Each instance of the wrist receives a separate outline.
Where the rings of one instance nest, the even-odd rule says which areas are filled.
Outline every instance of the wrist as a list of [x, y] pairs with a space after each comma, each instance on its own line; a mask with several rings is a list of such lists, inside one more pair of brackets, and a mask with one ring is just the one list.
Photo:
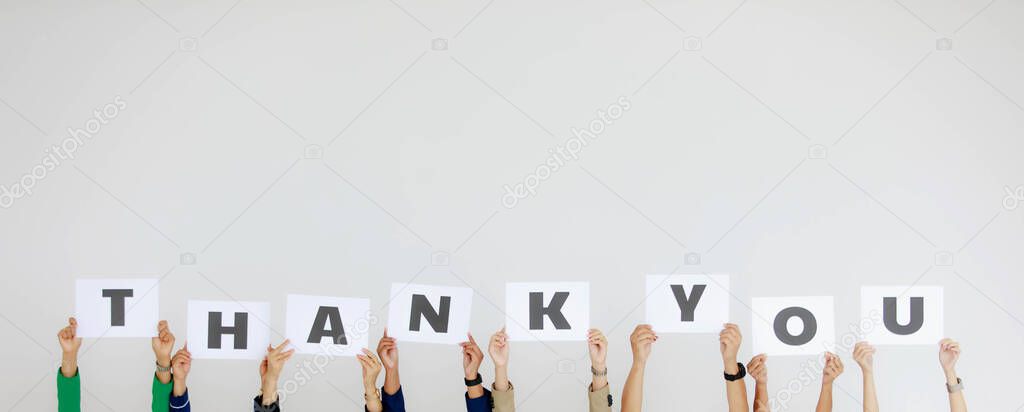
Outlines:
[[605, 362], [592, 362], [592, 367], [597, 370], [599, 371], [606, 370], [607, 366]]
[[466, 380], [472, 380], [476, 379], [479, 375], [478, 371], [469, 372], [467, 371], [464, 376]]
[[737, 358], [734, 356], [723, 356], [723, 365], [727, 368], [731, 366], [735, 366], [737, 363]]
[[162, 367], [170, 367], [171, 362], [171, 358], [168, 356], [157, 356], [156, 359], [157, 364]]

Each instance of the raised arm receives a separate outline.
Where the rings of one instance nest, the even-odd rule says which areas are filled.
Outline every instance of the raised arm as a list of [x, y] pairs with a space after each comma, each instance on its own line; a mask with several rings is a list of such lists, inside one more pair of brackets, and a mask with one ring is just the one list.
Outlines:
[[949, 394], [950, 412], [966, 412], [967, 408], [961, 379], [956, 374], [955, 367], [961, 351], [959, 343], [951, 339], [945, 338], [939, 344], [940, 348], [939, 355], [940, 362], [946, 379], [947, 390]]
[[357, 359], [361, 365], [364, 390], [365, 409], [369, 412], [383, 412], [383, 406], [380, 394], [377, 390], [376, 385], [377, 379], [381, 371], [382, 366], [375, 355], [369, 349], [363, 348], [361, 354], [357, 354]]
[[471, 334], [468, 334], [468, 340], [459, 344], [462, 350], [465, 378], [467, 389], [465, 396], [467, 411], [471, 412], [484, 411], [491, 411], [491, 405], [490, 392], [483, 387], [482, 378], [479, 373], [479, 368], [483, 359], [483, 353], [474, 339]]
[[853, 357], [862, 370], [863, 380], [863, 412], [878, 412], [879, 409], [873, 372], [873, 359], [876, 349], [867, 342], [858, 342], [854, 348]]
[[843, 365], [838, 356], [830, 352], [825, 352], [825, 365], [823, 369], [822, 384], [818, 402], [816, 408], [816, 412], [831, 412], [833, 405], [832, 398], [833, 382], [843, 371]]
[[170, 410], [177, 412], [190, 412], [190, 404], [187, 389], [187, 376], [190, 371], [191, 361], [191, 355], [187, 348], [187, 344], [174, 355], [171, 360], [173, 388], [169, 400]]
[[589, 406], [590, 412], [611, 412], [611, 406], [612, 402], [609, 392], [609, 386], [607, 378], [608, 369], [607, 371], [606, 361], [608, 349], [607, 339], [599, 329], [590, 329], [588, 332], [588, 348], [591, 362], [592, 382], [588, 388]]
[[58, 412], [81, 412], [81, 394], [80, 381], [78, 373], [77, 355], [82, 343], [82, 338], [77, 336], [77, 320], [72, 316], [68, 321], [68, 325], [61, 329], [57, 335], [62, 351], [62, 360], [57, 378]]
[[261, 394], [254, 399], [254, 410], [257, 412], [276, 412], [280, 410], [278, 402], [278, 392], [277, 387], [280, 374], [284, 366], [294, 353], [294, 349], [285, 350], [291, 341], [286, 340], [276, 347], [268, 346], [267, 350], [267, 354], [261, 363], [259, 368], [261, 379]]
[[720, 333], [720, 350], [722, 357], [726, 380], [727, 398], [730, 412], [744, 412], [748, 410], [749, 404], [747, 399], [746, 386], [743, 380], [745, 373], [743, 365], [737, 362], [738, 351], [742, 341], [742, 336], [737, 325], [728, 322]]
[[151, 338], [151, 345], [156, 359], [155, 364], [156, 370], [152, 385], [152, 395], [151, 408], [152, 412], [165, 412], [169, 411], [169, 399], [172, 391], [171, 374], [171, 357], [175, 341], [175, 336], [171, 332], [167, 321], [162, 320], [157, 324], [158, 336]]
[[492, 394], [493, 400], [493, 411], [498, 412], [515, 412], [515, 407], [514, 390], [508, 376], [508, 369], [510, 357], [510, 346], [505, 328], [503, 328], [492, 335], [488, 346], [488, 350], [495, 367], [495, 377]]
[[767, 391], [767, 356], [764, 354], [759, 354], [750, 360], [747, 366], [748, 374], [752, 376], [755, 380], [755, 393], [753, 409], [754, 412], [770, 412]]
[[377, 353], [385, 371], [384, 393], [388, 395], [394, 395], [400, 390], [401, 386], [399, 371], [399, 354], [396, 340], [388, 335], [386, 328], [383, 335], [378, 344]]
[[658, 338], [650, 325], [642, 324], [636, 327], [630, 338], [631, 347], [633, 355], [633, 362], [628, 377], [624, 386], [622, 397], [622, 412], [641, 412], [643, 403], [643, 381], [646, 364], [653, 344]]
[[399, 373], [399, 352], [397, 342], [395, 338], [389, 336], [386, 327], [383, 336], [380, 340], [377, 348], [377, 352], [385, 372], [385, 380], [382, 390], [381, 398], [383, 405], [383, 410], [387, 412], [405, 412], [404, 396], [402, 390]]

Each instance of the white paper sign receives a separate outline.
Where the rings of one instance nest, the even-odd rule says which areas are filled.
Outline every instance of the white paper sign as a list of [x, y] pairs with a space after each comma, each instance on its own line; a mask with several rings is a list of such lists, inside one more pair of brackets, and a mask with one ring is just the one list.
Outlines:
[[370, 299], [328, 297], [299, 295], [287, 295], [286, 336], [297, 353], [316, 354], [328, 354], [334, 356], [354, 356], [368, 346], [368, 332], [373, 316], [370, 311]]
[[78, 279], [76, 283], [76, 303], [75, 314], [78, 324], [77, 334], [82, 337], [152, 337], [157, 335], [157, 325], [159, 321], [159, 291], [157, 279]]
[[871, 320], [871, 328], [865, 330], [865, 339], [873, 344], [911, 344], [934, 345], [944, 337], [943, 332], [944, 319], [943, 312], [943, 288], [938, 286], [890, 286], [876, 287], [864, 286], [861, 291], [861, 318]]
[[506, 283], [506, 328], [510, 339], [517, 341], [535, 340], [548, 341], [585, 341], [590, 327], [590, 315], [589, 282], [543, 282], [541, 283]]
[[754, 353], [765, 353], [769, 355], [807, 355], [820, 354], [825, 351], [835, 351], [835, 331], [834, 300], [832, 296], [818, 297], [753, 298], [752, 303], [753, 317], [752, 321], [753, 343]]
[[204, 301], [188, 301], [188, 345], [193, 357], [199, 359], [261, 359], [267, 354], [267, 348], [270, 343], [270, 304], [266, 302]]
[[388, 330], [390, 335], [401, 341], [452, 344], [456, 344], [467, 340], [467, 335], [469, 331], [473, 292], [471, 288], [437, 286], [414, 284], [392, 284], [390, 299], [388, 321]]
[[725, 323], [729, 322], [729, 310], [730, 300], [728, 275], [700, 275], [648, 275], [646, 281], [646, 321], [658, 333], [719, 333], [723, 328]]

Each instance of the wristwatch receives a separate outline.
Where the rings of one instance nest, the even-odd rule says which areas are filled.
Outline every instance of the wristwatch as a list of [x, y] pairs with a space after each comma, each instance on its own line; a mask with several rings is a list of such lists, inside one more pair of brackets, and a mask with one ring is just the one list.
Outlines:
[[598, 376], [598, 377], [607, 375], [608, 371], [607, 366], [603, 371], [599, 371], [597, 370], [592, 366], [591, 365], [591, 369], [593, 376]]
[[947, 390], [950, 394], [958, 392], [964, 389], [964, 386], [961, 379], [958, 376], [957, 381], [957, 383], [953, 385], [946, 383]]
[[482, 378], [481, 376], [478, 372], [476, 378], [472, 379], [473, 380], [468, 379], [464, 379], [465, 385], [465, 386], [470, 387], [482, 384]]
[[159, 372], [170, 372], [172, 369], [170, 365], [165, 367], [160, 365], [159, 362], [155, 362], [156, 366], [156, 371]]
[[746, 372], [745, 368], [743, 364], [738, 362], [738, 370], [737, 374], [733, 375], [727, 374], [729, 373], [724, 373], [725, 380], [730, 381], [735, 381], [743, 378], [746, 376]]

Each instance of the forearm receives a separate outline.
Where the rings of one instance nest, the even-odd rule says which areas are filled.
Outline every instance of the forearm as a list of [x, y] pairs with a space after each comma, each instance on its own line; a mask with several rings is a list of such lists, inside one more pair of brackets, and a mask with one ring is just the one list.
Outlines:
[[399, 371], [397, 367], [392, 369], [390, 368], [385, 370], [385, 380], [383, 388], [385, 393], [392, 395], [396, 393], [401, 387]]
[[375, 382], [364, 382], [364, 397], [366, 401], [366, 409], [370, 412], [379, 412], [383, 411], [383, 405], [381, 400], [376, 391]]
[[171, 382], [172, 378], [170, 368], [171, 364], [171, 360], [169, 356], [165, 356], [161, 355], [156, 358], [156, 364], [163, 368], [167, 368], [169, 369], [165, 372], [156, 371], [156, 377], [161, 383], [166, 384]]
[[608, 385], [607, 375], [599, 376], [594, 375], [592, 379], [592, 383], [591, 386], [592, 390], [598, 390], [603, 388]]
[[482, 384], [478, 384], [467, 388], [467, 395], [469, 399], [476, 399], [482, 397], [484, 394], [484, 389]]
[[639, 412], [642, 410], [643, 398], [643, 385], [645, 365], [643, 364], [634, 363], [630, 371], [624, 386], [622, 398], [622, 412]]
[[878, 412], [879, 410], [875, 384], [873, 372], [864, 372], [863, 377], [863, 412]]
[[755, 387], [754, 408], [754, 412], [769, 412], [767, 389], [767, 384], [763, 381], [757, 381]]
[[502, 366], [495, 366], [495, 374], [494, 389], [498, 391], [507, 391], [510, 387], [508, 375], [508, 365]]
[[173, 384], [172, 395], [176, 397], [183, 396], [187, 389], [186, 380], [183, 378], [173, 377]]
[[273, 404], [277, 401], [278, 396], [277, 391], [277, 378], [271, 379], [265, 379], [262, 383], [261, 387], [262, 399], [262, 406], [269, 406]]
[[[962, 390], [949, 394], [950, 412], [967, 412], [967, 408], [965, 398]], [[958, 378], [954, 369], [949, 369], [944, 371], [946, 382], [950, 386], [958, 384]]]
[[593, 364], [592, 368], [600, 374], [592, 374], [592, 379], [591, 390], [598, 390], [603, 388], [608, 385], [607, 374], [607, 366], [604, 364]]
[[[747, 399], [746, 386], [743, 379], [739, 379], [734, 381], [726, 381], [727, 396], [730, 412], [744, 412], [748, 410], [748, 403]], [[734, 375], [739, 373], [739, 366], [735, 360], [726, 359], [724, 362], [725, 373]]]
[[816, 412], [832, 412], [832, 383], [823, 383], [816, 408]]
[[62, 375], [67, 378], [71, 378], [75, 376], [77, 372], [78, 368], [77, 363], [77, 353], [69, 353], [65, 352], [62, 356], [61, 371]]

